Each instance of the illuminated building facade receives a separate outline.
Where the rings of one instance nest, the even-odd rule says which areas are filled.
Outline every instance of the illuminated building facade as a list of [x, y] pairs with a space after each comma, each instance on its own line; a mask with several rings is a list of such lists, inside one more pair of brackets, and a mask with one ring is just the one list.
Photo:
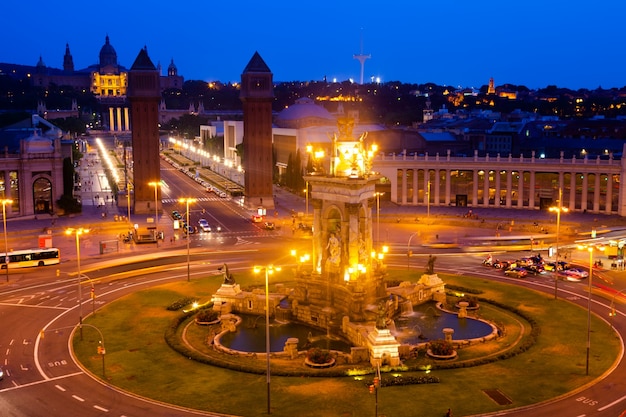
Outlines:
[[626, 188], [621, 178], [626, 178], [626, 163], [625, 159], [575, 157], [546, 159], [535, 157], [534, 152], [531, 157], [495, 156], [479, 156], [477, 151], [473, 157], [453, 157], [448, 155], [391, 155], [379, 154], [373, 161], [373, 169], [387, 179], [385, 191], [389, 193], [391, 201], [401, 205], [426, 206], [450, 206], [521, 209], [534, 210], [545, 209], [555, 203], [561, 188], [563, 197], [563, 205], [573, 211], [626, 216]]

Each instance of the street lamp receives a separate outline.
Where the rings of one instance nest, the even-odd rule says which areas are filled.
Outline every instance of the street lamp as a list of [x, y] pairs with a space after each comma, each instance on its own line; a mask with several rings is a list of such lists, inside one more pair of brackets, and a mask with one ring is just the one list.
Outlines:
[[415, 235], [419, 233], [420, 232], [413, 232], [415, 233], [411, 234], [408, 240], [407, 247], [407, 270], [410, 270], [410, 259], [412, 252], [411, 254], [410, 247], [410, 243], [412, 239]]
[[427, 218], [429, 218], [430, 214], [430, 199], [431, 185], [431, 181], [429, 180], [427, 184]]
[[[558, 206], [549, 208], [549, 212], [556, 212], [557, 214], [556, 242], [555, 270], [558, 274], [559, 260], [559, 245], [560, 223], [560, 218], [561, 212], [567, 213], [569, 210], [568, 208], [562, 207], [562, 190], [563, 189], [559, 188], [559, 193]], [[555, 276], [554, 298], [557, 299], [558, 283], [558, 276]]]
[[160, 182], [156, 182], [152, 181], [154, 182], [150, 182], [147, 184], [153, 187], [154, 187], [155, 207], [155, 228], [157, 247], [158, 245], [158, 222], [159, 224], [158, 215], [158, 187], [161, 185]]
[[255, 274], [257, 274], [264, 270], [265, 276], [265, 304], [266, 326], [266, 371], [267, 393], [267, 413], [271, 415], [270, 402], [270, 342], [269, 319], [270, 314], [269, 309], [269, 276], [276, 272], [280, 271], [282, 267], [271, 265], [265, 266], [255, 266], [253, 270]]
[[375, 192], [377, 209], [377, 245], [381, 244], [380, 243], [380, 197], [385, 194], [383, 193], [385, 192]]
[[14, 200], [8, 199], [0, 200], [2, 204], [3, 220], [4, 233], [5, 253], [5, 260], [6, 278], [6, 282], [9, 282], [9, 275], [8, 271], [9, 265], [8, 246], [7, 233], [6, 210], [6, 204], [12, 204]]
[[190, 234], [189, 227], [190, 229], [189, 206], [190, 203], [194, 203], [198, 200], [194, 198], [180, 198], [178, 202], [186, 204], [186, 226], [183, 228], [186, 234], [187, 244], [187, 281], [190, 281]]
[[591, 305], [592, 287], [593, 265], [593, 254], [596, 249], [603, 250], [603, 248], [591, 245], [589, 246], [579, 246], [579, 249], [586, 249], [589, 253], [589, 263], [588, 286], [588, 306], [587, 329], [587, 336], [586, 359], [586, 375], [589, 375], [589, 365], [590, 349], [591, 317]]
[[615, 307], [615, 302], [616, 298], [619, 294], [621, 297], [626, 289], [626, 288], [615, 293], [612, 299], [611, 305], [610, 306], [609, 317], [611, 317], [611, 324], [614, 328], [613, 319], [617, 314]]
[[131, 226], [132, 225], [131, 216], [131, 200], [130, 198], [131, 186], [130, 182], [128, 182], [126, 187], [127, 201], [128, 222]]
[[79, 307], [79, 320], [80, 336], [82, 341], [82, 319], [83, 315], [82, 306], [82, 296], [81, 277], [80, 254], [80, 236], [89, 232], [89, 229], [83, 228], [69, 228], [64, 232], [68, 235], [75, 235], [77, 262], [78, 291]]
[[309, 184], [308, 181], [305, 182], [306, 186], [305, 191], [304, 189], [305, 194], [306, 204], [305, 202], [306, 212], [306, 216], [308, 219], [309, 211]]
[[311, 257], [309, 253], [300, 254], [299, 255], [297, 250], [293, 248], [290, 252], [291, 256], [295, 258], [297, 263], [297, 266], [296, 273], [299, 277], [303, 272], [302, 270], [304, 264], [311, 260]]

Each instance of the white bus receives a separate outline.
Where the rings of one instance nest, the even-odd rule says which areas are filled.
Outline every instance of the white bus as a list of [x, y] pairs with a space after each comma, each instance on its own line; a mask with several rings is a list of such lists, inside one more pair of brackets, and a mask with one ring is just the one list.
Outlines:
[[0, 261], [1, 269], [7, 269], [6, 259], [8, 258], [9, 269], [28, 267], [33, 267], [51, 265], [60, 263], [60, 251], [56, 248], [40, 248], [38, 249], [33, 249], [19, 250], [8, 252], [8, 256], [4, 253], [0, 253]]

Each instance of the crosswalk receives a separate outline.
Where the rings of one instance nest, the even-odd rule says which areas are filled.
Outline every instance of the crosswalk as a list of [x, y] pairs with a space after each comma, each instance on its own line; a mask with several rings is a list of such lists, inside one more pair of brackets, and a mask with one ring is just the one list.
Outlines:
[[[224, 201], [224, 199], [217, 196], [213, 197], [203, 197], [197, 198], [195, 199], [199, 202], [220, 201]], [[170, 198], [166, 198], [168, 199], [162, 199], [162, 204], [174, 204], [179, 203], [179, 199]]]

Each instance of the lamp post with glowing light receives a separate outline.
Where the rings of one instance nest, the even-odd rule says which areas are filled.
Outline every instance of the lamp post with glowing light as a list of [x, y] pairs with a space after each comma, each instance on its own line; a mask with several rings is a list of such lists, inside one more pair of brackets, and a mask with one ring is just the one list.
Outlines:
[[598, 247], [592, 245], [588, 246], [579, 246], [578, 248], [582, 250], [586, 249], [589, 253], [589, 263], [588, 286], [588, 306], [587, 329], [587, 335], [586, 358], [586, 375], [589, 375], [590, 344], [591, 322], [591, 305], [592, 287], [593, 265], [593, 254], [595, 250], [603, 250], [603, 247]]
[[82, 341], [82, 320], [83, 316], [82, 305], [82, 296], [81, 277], [80, 254], [80, 236], [89, 232], [89, 229], [81, 228], [69, 228], [64, 232], [68, 235], [73, 235], [75, 236], [77, 263], [78, 292], [79, 312], [79, 322], [80, 336]]
[[307, 180], [305, 183], [306, 188], [304, 189], [306, 202], [305, 203], [305, 210], [306, 216], [308, 219], [309, 211], [309, 184]]
[[190, 227], [189, 203], [194, 203], [198, 200], [194, 198], [183, 198], [179, 199], [179, 203], [186, 203], [186, 224], [184, 230], [186, 234], [187, 244], [187, 281], [190, 281], [190, 233], [189, 229]]
[[[559, 247], [560, 225], [560, 216], [562, 212], [566, 214], [569, 210], [568, 208], [562, 207], [562, 190], [563, 189], [559, 188], [559, 193], [558, 206], [549, 208], [549, 212], [556, 212], [557, 214], [556, 242], [555, 270], [558, 274], [559, 262]], [[558, 284], [558, 276], [555, 276], [555, 281], [554, 296], [555, 300], [557, 298]]]
[[264, 270], [265, 277], [265, 304], [266, 326], [266, 371], [267, 393], [267, 413], [271, 415], [270, 402], [270, 342], [269, 319], [270, 314], [269, 309], [269, 275], [281, 270], [281, 267], [272, 265], [268, 265], [266, 266], [255, 266], [253, 272], [257, 274]]
[[6, 278], [6, 282], [9, 282], [9, 275], [8, 270], [9, 266], [8, 245], [7, 232], [6, 209], [6, 204], [12, 204], [14, 200], [8, 199], [2, 199], [0, 201], [2, 204], [3, 222], [4, 232], [5, 254], [5, 262]]
[[162, 184], [159, 182], [152, 181], [154, 182], [150, 182], [147, 184], [153, 187], [154, 187], [155, 205], [155, 230], [157, 246], [158, 246], [158, 226], [159, 222], [158, 215], [158, 187]]
[[415, 233], [411, 234], [408, 240], [407, 247], [407, 270], [410, 270], [410, 258], [412, 253], [411, 252], [410, 247], [410, 243], [412, 239], [415, 235], [419, 233], [420, 232], [413, 232]]
[[430, 179], [427, 183], [427, 215], [428, 219], [430, 215], [430, 197], [431, 187], [431, 183]]
[[380, 243], [380, 197], [385, 194], [383, 193], [385, 192], [375, 192], [376, 200], [377, 220], [377, 245], [381, 244]]

